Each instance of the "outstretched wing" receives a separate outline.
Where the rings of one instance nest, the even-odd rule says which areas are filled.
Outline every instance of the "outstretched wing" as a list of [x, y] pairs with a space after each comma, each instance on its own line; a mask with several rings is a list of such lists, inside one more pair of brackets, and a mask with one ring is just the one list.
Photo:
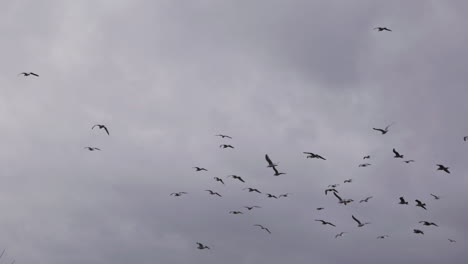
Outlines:
[[400, 155], [395, 149], [394, 147], [393, 149], [393, 153], [398, 156]]
[[342, 200], [343, 199], [334, 192], [333, 193], [341, 202]]
[[39, 75], [32, 72], [30, 72], [30, 74], [35, 76], [38, 77], [39, 77]]
[[361, 224], [361, 222], [356, 218], [352, 215], [352, 217], [360, 226]]
[[267, 154], [266, 153], [265, 158], [269, 165], [273, 165], [273, 163]]
[[279, 174], [278, 169], [277, 171], [276, 167], [273, 166], [272, 168], [275, 172], [275, 174]]
[[104, 129], [108, 135], [110, 135], [108, 130], [106, 126], [103, 126]]

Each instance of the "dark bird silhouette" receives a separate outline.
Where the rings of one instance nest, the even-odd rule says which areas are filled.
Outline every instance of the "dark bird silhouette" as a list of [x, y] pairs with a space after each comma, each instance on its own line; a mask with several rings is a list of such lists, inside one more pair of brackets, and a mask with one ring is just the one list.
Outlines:
[[249, 211], [255, 208], [262, 208], [259, 206], [245, 206], [243, 207], [249, 210]]
[[101, 149], [96, 147], [84, 147], [84, 149], [88, 149], [90, 151], [95, 151], [96, 150], [101, 151]]
[[444, 165], [439, 164], [435, 164], [438, 166], [437, 170], [441, 170], [449, 174], [450, 174], [449, 167], [444, 166]]
[[429, 195], [433, 196], [435, 200], [438, 200], [442, 197], [432, 194], [432, 193]]
[[404, 197], [401, 197], [399, 198], [400, 200], [399, 204], [403, 204], [408, 205], [408, 203], [409, 202], [405, 201]]
[[260, 227], [263, 231], [264, 230], [270, 234], [271, 234], [270, 230], [267, 228], [261, 225], [257, 224], [253, 225], [256, 226]]
[[31, 72], [27, 73], [28, 72], [23, 72], [18, 75], [22, 75], [26, 77], [27, 76], [32, 75], [36, 77], [39, 77], [39, 75], [35, 73]]
[[187, 194], [187, 192], [178, 192], [176, 193], [171, 193], [170, 196], [174, 196], [177, 197], [184, 195], [182, 194]]
[[372, 129], [380, 132], [383, 134], [381, 135], [383, 135], [387, 133], [388, 133], [389, 130], [387, 129], [393, 124], [391, 124], [386, 127], [384, 128], [386, 129], [374, 128]]
[[431, 226], [432, 225], [438, 227], [438, 225], [432, 222], [424, 221], [419, 221], [419, 223], [423, 223], [424, 226]]
[[321, 211], [319, 210], [324, 210], [326, 208], [320, 207], [315, 209], [317, 210]]
[[207, 169], [199, 167], [192, 167], [195, 168], [197, 172], [200, 171], [209, 171]]
[[252, 188], [245, 188], [242, 190], [248, 190], [250, 192], [254, 192], [261, 193], [258, 189]]
[[278, 197], [272, 194], [268, 193], [266, 194], [268, 198], [273, 198], [278, 199]]
[[368, 163], [363, 163], [365, 164], [359, 164], [358, 168], [359, 167], [366, 167], [372, 165]]
[[231, 139], [233, 138], [227, 135], [219, 134], [214, 136], [218, 136], [224, 139], [224, 138], [228, 138]]
[[426, 206], [426, 204], [421, 202], [422, 201], [416, 200], [415, 200], [417, 204], [415, 205], [422, 208], [426, 210], [427, 210], [425, 206]]
[[342, 232], [340, 233], [335, 235], [335, 239], [342, 236], [346, 233], [348, 232]]
[[451, 243], [455, 243], [456, 241], [452, 239], [448, 239]]
[[286, 197], [284, 198], [289, 197], [287, 196], [291, 194], [290, 193], [284, 193], [286, 194], [281, 194], [277, 197], [279, 198]]
[[415, 160], [405, 160], [404, 162], [408, 164], [412, 162], [415, 162]]
[[226, 144], [222, 144], [221, 143], [220, 148], [225, 148], [223, 149], [229, 148], [233, 149], [235, 148], [231, 145]]
[[354, 220], [358, 223], [358, 227], [362, 227], [366, 225], [366, 224], [370, 224], [370, 222], [363, 223], [356, 218], [352, 215], [353, 220]]
[[325, 158], [320, 155], [314, 153], [308, 152], [304, 152], [302, 153], [309, 155], [305, 158], [315, 158], [319, 159], [326, 160]]
[[348, 179], [343, 182], [345, 183], [351, 183], [352, 181], [352, 179]]
[[278, 164], [273, 163], [267, 154], [266, 153], [265, 158], [269, 165], [266, 167], [270, 167], [274, 168], [279, 165], [276, 165]]
[[207, 246], [202, 244], [203, 243], [197, 242], [196, 241], [197, 246], [198, 244], [197, 249], [203, 250], [204, 249], [209, 249], [211, 248]]
[[204, 190], [208, 192], [209, 192], [210, 195], [218, 195], [216, 196], [223, 197], [217, 192], [215, 192], [211, 190]]
[[369, 155], [365, 156], [364, 155], [363, 159], [370, 159], [371, 156]]
[[414, 228], [413, 233], [418, 234], [420, 234], [424, 235], [424, 232], [418, 229], [415, 229]]
[[326, 220], [320, 220], [316, 219], [315, 221], [322, 222], [323, 225], [330, 225], [336, 227], [333, 223], [325, 221]]
[[328, 185], [328, 187], [335, 188], [339, 186], [341, 184], [331, 184], [333, 185]]
[[243, 212], [239, 211], [230, 211], [229, 214], [243, 214]]
[[337, 193], [339, 192], [334, 188], [329, 188], [331, 189], [327, 189], [325, 190], [325, 194], [326, 196], [328, 192], [332, 192]]
[[229, 177], [227, 178], [232, 177], [234, 179], [236, 179], [244, 183], [246, 182], [239, 176], [235, 175], [230, 175], [226, 177]]
[[468, 136], [464, 136], [463, 140], [466, 141], [468, 140]]
[[402, 155], [395, 150], [395, 148], [393, 148], [393, 153], [395, 154], [394, 158], [402, 158], [405, 156], [403, 155]]
[[384, 31], [393, 31], [391, 30], [386, 27], [377, 27], [373, 29], [376, 30], [376, 28], [379, 32]]
[[351, 199], [343, 199], [334, 192], [333, 193], [335, 196], [336, 197], [338, 198], [340, 204], [348, 205], [347, 204], [354, 201]]
[[224, 182], [221, 178], [217, 177], [214, 177], [214, 179], [218, 182], [222, 182], [220, 183], [224, 184]]
[[94, 127], [98, 127], [100, 129], [104, 129], [107, 134], [110, 135], [108, 129], [105, 125], [97, 124], [93, 126], [92, 129], [94, 129]]
[[371, 196], [369, 197], [368, 197], [360, 201], [360, 203], [364, 202], [368, 202], [369, 199], [374, 198]]
[[382, 236], [378, 236], [377, 239], [384, 239], [390, 237], [387, 235], [380, 235]]
[[275, 173], [274, 176], [278, 176], [286, 174], [287, 173], [281, 172], [280, 172], [275, 168], [277, 167], [272, 167], [272, 169], [273, 169]]

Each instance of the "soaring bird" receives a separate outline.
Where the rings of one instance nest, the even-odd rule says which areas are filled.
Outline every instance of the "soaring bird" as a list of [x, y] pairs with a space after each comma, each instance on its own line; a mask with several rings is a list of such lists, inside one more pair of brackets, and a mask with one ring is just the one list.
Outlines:
[[242, 190], [248, 190], [250, 192], [254, 192], [261, 193], [258, 189], [252, 188], [245, 188]]
[[343, 199], [334, 192], [333, 194], [338, 198], [340, 204], [342, 204], [346, 205], [351, 202], [353, 202], [353, 200], [351, 199]]
[[365, 156], [364, 155], [363, 159], [370, 159], [371, 156], [369, 155]]
[[187, 194], [187, 192], [178, 192], [176, 193], [171, 193], [170, 196], [174, 196], [177, 197], [184, 195], [182, 194]]
[[417, 204], [415, 205], [422, 208], [426, 210], [427, 210], [425, 206], [426, 206], [426, 204], [421, 202], [422, 201], [416, 200], [415, 200]]
[[432, 193], [429, 195], [433, 196], [435, 200], [438, 200], [442, 197], [432, 194]]
[[352, 179], [348, 179], [343, 182], [345, 183], [351, 183], [352, 181]]
[[361, 200], [360, 203], [364, 202], [368, 202], [369, 199], [374, 198], [371, 196], [369, 197], [368, 197], [364, 199]]
[[192, 167], [195, 168], [197, 172], [200, 171], [209, 171], [207, 169], [199, 167]]
[[340, 233], [335, 235], [335, 239], [339, 237], [341, 237], [346, 233], [348, 232], [342, 232]]
[[452, 243], [456, 242], [456, 241], [452, 239], [447, 239]]
[[418, 229], [415, 229], [414, 228], [413, 233], [418, 234], [420, 234], [424, 235], [424, 232]]
[[199, 246], [197, 248], [201, 250], [206, 249], [211, 249], [207, 246], [202, 244], [203, 243], [197, 242], [195, 243]]
[[243, 214], [243, 212], [239, 211], [230, 211], [229, 214]]
[[96, 126], [100, 129], [104, 129], [108, 135], [110, 135], [108, 129], [105, 125], [99, 124], [97, 124], [92, 127], [93, 130], [95, 126], [96, 128]]
[[101, 149], [96, 147], [84, 147], [84, 149], [88, 149], [90, 151], [95, 151], [96, 150], [101, 151]]
[[315, 158], [319, 159], [326, 160], [325, 158], [320, 155], [314, 153], [308, 152], [304, 152], [302, 153], [309, 155], [305, 158]]
[[221, 178], [217, 177], [214, 177], [214, 179], [218, 182], [222, 182], [220, 183], [224, 184], [224, 182]]
[[285, 197], [285, 198], [289, 196], [287, 195], [290, 195], [290, 193], [286, 193], [284, 194], [280, 194], [278, 197], [278, 198]]
[[341, 184], [331, 184], [333, 185], [328, 185], [328, 187], [335, 188], [339, 186]]
[[409, 202], [405, 201], [404, 197], [400, 197], [399, 200], [400, 200], [399, 204], [403, 204], [408, 205], [408, 203]]
[[245, 206], [243, 207], [249, 210], [249, 211], [255, 208], [262, 208], [259, 206]]
[[281, 172], [280, 172], [275, 168], [277, 167], [272, 167], [272, 169], [273, 169], [275, 173], [274, 176], [278, 176], [286, 174], [287, 173]]
[[328, 192], [332, 192], [337, 193], [339, 192], [334, 188], [329, 188], [331, 189], [327, 189], [325, 190], [325, 194], [326, 196]]
[[39, 77], [39, 75], [35, 73], [31, 72], [27, 73], [29, 72], [23, 72], [18, 75], [28, 76], [31, 75], [38, 77]]
[[278, 199], [278, 197], [272, 194], [268, 193], [266, 194], [268, 198], [273, 198]]
[[408, 164], [412, 162], [415, 162], [415, 160], [405, 160], [404, 162]]
[[263, 230], [264, 230], [270, 234], [271, 234], [270, 230], [267, 228], [259, 224], [255, 224], [254, 226], [258, 226], [259, 227]]
[[395, 148], [393, 148], [393, 153], [395, 154], [394, 158], [402, 158], [405, 156], [403, 155], [402, 155], [395, 150]]
[[382, 31], [393, 31], [391, 30], [386, 27], [377, 27], [373, 29], [376, 30], [376, 28], [379, 32]]
[[439, 164], [435, 164], [438, 166], [437, 170], [441, 170], [445, 172], [450, 174], [449, 167], [444, 166], [444, 165]]
[[315, 221], [322, 222], [323, 225], [330, 225], [336, 227], [333, 223], [325, 221], [326, 220], [320, 220], [316, 219]]
[[266, 167], [271, 167], [273, 168], [279, 165], [276, 165], [278, 164], [273, 163], [267, 154], [266, 153], [265, 158], [269, 165]]
[[218, 136], [224, 139], [224, 138], [228, 138], [231, 139], [233, 138], [227, 135], [219, 134], [214, 136]]
[[383, 134], [381, 135], [383, 135], [387, 133], [388, 133], [388, 128], [392, 125], [394, 124], [391, 124], [387, 126], [386, 125], [385, 129], [375, 128], [372, 129], [380, 132]]
[[225, 148], [223, 149], [227, 148], [231, 148], [233, 149], [235, 148], [231, 145], [227, 144], [222, 144], [221, 143], [220, 148]]
[[378, 236], [377, 239], [382, 239], [390, 237], [387, 235], [380, 235], [382, 236]]
[[227, 178], [232, 177], [234, 179], [236, 179], [244, 183], [246, 182], [239, 176], [235, 175], [230, 175], [226, 177], [229, 177]]
[[424, 221], [419, 221], [419, 223], [423, 223], [424, 226], [431, 226], [432, 225], [438, 227], [438, 225], [432, 222]]
[[359, 167], [366, 167], [372, 165], [369, 163], [365, 163], [363, 164], [359, 164], [358, 168]]
[[204, 190], [208, 192], [209, 192], [210, 195], [218, 195], [216, 196], [223, 197], [217, 192], [215, 192], [211, 190]]
[[359, 221], [359, 220], [352, 215], [352, 218], [358, 223], [358, 227], [362, 227], [366, 225], [366, 224], [370, 224], [370, 222], [363, 223]]
[[319, 210], [324, 210], [326, 208], [320, 207], [315, 209], [317, 210], [321, 211]]
[[464, 136], [463, 140], [466, 141], [468, 140], [468, 136]]

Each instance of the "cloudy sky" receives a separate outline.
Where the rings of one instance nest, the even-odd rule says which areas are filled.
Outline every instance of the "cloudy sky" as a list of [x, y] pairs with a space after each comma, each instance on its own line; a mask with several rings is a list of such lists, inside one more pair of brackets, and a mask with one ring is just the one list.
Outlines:
[[[0, 141], [0, 210], [0, 248], [6, 248], [2, 263], [112, 263], [214, 263], [383, 263], [465, 264], [468, 257], [467, 158], [468, 146], [462, 137], [468, 134], [466, 72], [468, 32], [465, 28], [468, 5], [465, 1], [329, 1], [285, 1], [275, 0], [241, 1], [179, 1], [109, 0], [53, 1], [16, 0], [3, 2], [0, 11]], [[341, 196], [356, 200], [347, 206], [339, 205], [335, 197], [323, 195], [325, 187], [336, 182]], [[292, 193], [290, 197], [274, 200], [241, 189], [252, 186], [266, 193]], [[263, 158], [267, 152], [286, 174], [275, 178]], [[393, 147], [416, 163], [406, 164], [392, 156]], [[303, 150], [323, 154], [327, 161], [306, 159]], [[395, 123], [384, 137], [371, 128], [384, 126]], [[370, 167], [358, 168], [364, 155], [371, 155]], [[91, 126], [98, 123], [108, 125], [110, 136]], [[450, 166], [451, 175], [435, 170], [438, 163]], [[358, 228], [351, 215], [373, 224]], [[38, 72], [41, 78], [17, 76], [24, 71]], [[415, 206], [415, 198], [427, 203], [427, 212]], [[331, 220], [337, 227], [323, 226], [314, 219]], [[434, 221], [440, 227], [423, 227], [420, 220]], [[260, 223], [273, 231], [271, 235], [252, 226]], [[230, 174], [242, 175], [246, 184], [226, 177]], [[196, 250], [196, 241], [209, 245], [211, 250]], [[393, 32], [372, 31], [375, 26], [388, 26]], [[205, 189], [217, 190], [223, 197], [209, 196]], [[169, 193], [186, 190], [187, 196], [171, 197]], [[397, 205], [400, 195], [410, 202], [409, 206]], [[88, 152], [85, 146], [101, 147], [101, 152]], [[232, 140], [215, 137], [219, 132], [233, 136]], [[194, 172], [193, 166], [204, 166], [209, 172]], [[260, 205], [259, 209], [246, 212], [245, 205]], [[245, 215], [230, 215], [230, 210], [245, 210]], [[219, 149], [224, 142], [234, 145], [235, 149]], [[214, 176], [224, 178], [225, 186], [212, 180]], [[367, 204], [357, 202], [368, 196], [374, 196]], [[423, 230], [425, 235], [412, 234], [414, 228]], [[390, 235], [390, 239], [376, 240], [377, 235]], [[340, 232], [349, 232], [337, 240], [333, 237]], [[440, 200], [432, 199], [430, 193], [442, 196]], [[342, 184], [351, 177], [354, 182]]]

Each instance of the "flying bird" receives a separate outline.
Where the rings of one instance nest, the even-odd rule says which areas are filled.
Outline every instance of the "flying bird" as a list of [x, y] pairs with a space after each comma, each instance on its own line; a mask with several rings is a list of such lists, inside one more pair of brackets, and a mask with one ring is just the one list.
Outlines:
[[284, 194], [280, 194], [278, 197], [278, 198], [285, 197], [285, 198], [289, 196], [287, 195], [290, 195], [290, 193], [286, 193]]
[[272, 194], [268, 193], [266, 194], [268, 198], [273, 198], [278, 199], [278, 197]]
[[321, 211], [319, 210], [324, 210], [326, 208], [320, 207], [315, 209], [317, 210]]
[[246, 182], [239, 176], [235, 175], [230, 175], [226, 177], [229, 177], [227, 178], [232, 177], [234, 179], [236, 179], [244, 183]]
[[404, 162], [408, 164], [412, 162], [415, 162], [415, 160], [405, 160]]
[[438, 227], [438, 225], [432, 222], [424, 221], [419, 221], [419, 223], [423, 223], [424, 226], [431, 226], [432, 225]]
[[364, 155], [363, 159], [370, 159], [371, 156], [369, 155], [365, 156]]
[[249, 210], [249, 211], [255, 208], [262, 208], [259, 206], [245, 206], [243, 207]]
[[424, 235], [424, 232], [418, 229], [415, 229], [414, 228], [413, 233], [418, 234], [420, 234]]
[[432, 194], [432, 193], [429, 195], [433, 196], [435, 200], [438, 200], [442, 197]]
[[369, 163], [365, 163], [363, 164], [359, 164], [358, 168], [359, 167], [366, 167], [372, 165]]
[[275, 168], [277, 167], [272, 167], [272, 169], [273, 169], [275, 173], [274, 176], [278, 176], [286, 174], [287, 173], [281, 172], [280, 172]]
[[197, 172], [200, 171], [209, 171], [207, 169], [199, 167], [192, 167], [195, 168]]
[[352, 179], [348, 179], [343, 182], [345, 183], [351, 183], [352, 181]]
[[468, 140], [468, 136], [464, 136], [463, 140], [466, 141]]
[[273, 168], [279, 165], [276, 165], [278, 164], [273, 163], [267, 154], [266, 153], [265, 158], [269, 165], [266, 167], [271, 167]]
[[333, 194], [338, 198], [340, 204], [342, 204], [346, 205], [351, 202], [353, 202], [353, 200], [351, 199], [343, 199], [334, 192]]
[[223, 149], [230, 148], [234, 149], [235, 148], [231, 145], [227, 144], [222, 144], [221, 143], [220, 148], [225, 148]]
[[358, 227], [362, 227], [366, 225], [366, 224], [370, 224], [370, 222], [363, 223], [356, 218], [352, 215], [352, 218], [358, 223]]
[[390, 237], [387, 235], [380, 235], [382, 236], [378, 236], [377, 239], [384, 239]]
[[305, 158], [315, 158], [319, 159], [326, 160], [325, 158], [320, 155], [314, 153], [308, 152], [304, 152], [302, 153], [309, 155]]
[[408, 205], [408, 203], [409, 202], [405, 201], [404, 197], [400, 197], [399, 200], [400, 200], [399, 204], [403, 204]]
[[334, 188], [329, 188], [331, 189], [327, 189], [325, 190], [325, 194], [326, 196], [328, 192], [332, 192], [337, 193], [339, 192]]
[[229, 214], [243, 214], [243, 212], [239, 211], [230, 211]]
[[364, 202], [368, 202], [369, 199], [374, 198], [371, 196], [369, 197], [368, 197], [364, 199], [361, 200], [360, 203]]
[[17, 75], [22, 75], [26, 77], [27, 76], [32, 75], [38, 77], [39, 77], [39, 75], [35, 73], [31, 72], [27, 73], [29, 72], [23, 72]]
[[221, 178], [217, 177], [214, 177], [214, 179], [218, 182], [222, 182], [220, 183], [224, 184], [224, 182]]
[[210, 195], [218, 195], [216, 196], [223, 197], [217, 192], [215, 192], [211, 190], [204, 190], [208, 192], [209, 192]]
[[100, 129], [104, 129], [107, 134], [110, 135], [108, 129], [105, 125], [97, 124], [93, 126], [92, 129], [94, 129], [94, 127], [98, 127]]
[[96, 147], [84, 147], [84, 149], [88, 149], [90, 151], [95, 151], [96, 150], [101, 151], [101, 149]]
[[380, 132], [383, 134], [381, 135], [383, 135], [387, 133], [388, 133], [388, 128], [392, 125], [394, 124], [391, 124], [386, 127], [384, 128], [386, 129], [374, 128], [372, 129]]
[[384, 31], [393, 31], [391, 30], [386, 27], [377, 27], [373, 29], [376, 30], [376, 28], [379, 32]]
[[198, 244], [197, 249], [203, 250], [204, 249], [211, 249], [207, 246], [202, 244], [203, 243], [196, 242], [197, 246]]
[[452, 243], [456, 242], [456, 241], [452, 239], [447, 239]]
[[326, 220], [320, 220], [316, 219], [315, 221], [322, 222], [323, 225], [330, 225], [336, 227], [333, 223], [325, 221]]
[[416, 200], [415, 200], [417, 204], [415, 205], [422, 208], [426, 210], [427, 210], [425, 206], [426, 206], [426, 204], [421, 202], [422, 201]]
[[242, 190], [248, 190], [250, 192], [254, 192], [261, 193], [258, 189], [252, 188], [245, 188]]
[[393, 153], [395, 154], [394, 158], [402, 158], [405, 156], [403, 155], [402, 155], [395, 150], [395, 148], [393, 148]]
[[328, 185], [328, 187], [335, 188], [339, 186], [341, 184], [331, 184], [333, 185]]
[[224, 139], [224, 138], [228, 138], [231, 139], [233, 138], [227, 135], [219, 134], [214, 136], [218, 136]]
[[253, 225], [256, 226], [260, 227], [263, 231], [264, 230], [270, 234], [271, 234], [270, 230], [267, 228], [261, 225], [257, 224]]
[[342, 232], [340, 233], [335, 235], [335, 239], [339, 237], [341, 237], [346, 233], [348, 232]]
[[449, 174], [450, 174], [449, 167], [444, 166], [444, 165], [439, 164], [435, 164], [438, 166], [437, 170], [441, 170]]
[[178, 192], [176, 193], [171, 193], [170, 196], [174, 196], [177, 197], [184, 195], [182, 194], [187, 194], [187, 192]]

